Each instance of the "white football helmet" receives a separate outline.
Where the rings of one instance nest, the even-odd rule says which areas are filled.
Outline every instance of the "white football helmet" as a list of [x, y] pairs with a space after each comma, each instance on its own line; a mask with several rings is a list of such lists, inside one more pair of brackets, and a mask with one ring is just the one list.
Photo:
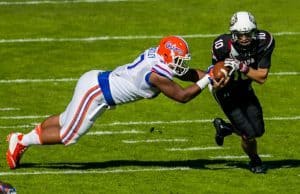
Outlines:
[[230, 24], [230, 33], [231, 31], [233, 41], [239, 41], [237, 40], [241, 37], [239, 36], [245, 35], [250, 38], [255, 40], [256, 36], [257, 27], [256, 22], [254, 16], [249, 12], [243, 11], [239, 11], [241, 12], [237, 12], [231, 17]]

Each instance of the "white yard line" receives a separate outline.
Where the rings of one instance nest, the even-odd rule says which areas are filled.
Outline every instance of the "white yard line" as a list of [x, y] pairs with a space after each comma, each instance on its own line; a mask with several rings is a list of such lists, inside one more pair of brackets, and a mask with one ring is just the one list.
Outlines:
[[47, 115], [42, 116], [40, 115], [30, 115], [26, 116], [0, 116], [0, 119], [5, 120], [16, 120], [31, 119], [36, 119], [45, 118], [49, 116]]
[[282, 76], [296, 75], [300, 75], [300, 72], [270, 72], [269, 75]]
[[145, 133], [144, 131], [132, 130], [125, 130], [123, 131], [102, 131], [88, 132], [87, 135], [94, 135], [92, 136], [96, 135], [97, 136], [102, 135], [106, 135], [121, 134], [140, 134]]
[[222, 147], [218, 147], [214, 146], [216, 147], [197, 147], [181, 148], [167, 148], [164, 150], [169, 151], [197, 151], [210, 150], [225, 149]]
[[[0, 80], [0, 84], [7, 84], [24, 83], [36, 83], [53, 82], [74, 82], [78, 80], [78, 78], [53, 78], [51, 79], [8, 79]], [[269, 75], [282, 76], [289, 76], [300, 75], [300, 72], [270, 72]]]
[[[53, 82], [73, 82], [78, 81], [78, 78], [53, 78], [51, 79], [8, 79], [0, 80], [0, 84], [7, 84], [30, 83], [36, 83]], [[289, 76], [300, 75], [300, 72], [270, 72], [269, 75], [280, 76]]]
[[[208, 158], [215, 159], [237, 159], [248, 158], [248, 156], [244, 155], [239, 156], [229, 155], [226, 155], [222, 156], [211, 156]], [[268, 158], [273, 157], [272, 155], [268, 154], [260, 154], [259, 156], [263, 158]]]
[[19, 108], [17, 108], [7, 107], [5, 108], [0, 108], [0, 111], [16, 111], [21, 109]]
[[[163, 37], [163, 35], [152, 35], [148, 36], [144, 35], [130, 35], [126, 36], [100, 36], [92, 37], [72, 38], [51, 38], [47, 37], [35, 38], [29, 38], [9, 39], [0, 39], [0, 43], [19, 43], [38, 42], [87, 42], [96, 41], [117, 40], [127, 40], [148, 39], [159, 39]], [[193, 34], [189, 35], [180, 35], [184, 38], [212, 38], [217, 36], [220, 34]], [[273, 33], [273, 35], [278, 36], [295, 36], [300, 35], [300, 32], [275, 32], [277, 33]]]
[[[145, 125], [164, 124], [176, 124], [195, 123], [205, 123], [212, 122], [213, 119], [199, 119], [197, 120], [184, 120], [164, 121], [147, 121], [149, 122], [144, 121], [140, 121], [132, 122], [134, 121], [122, 122], [114, 122], [106, 124], [95, 124], [96, 127], [118, 126], [123, 125], [123, 126], [132, 125]], [[32, 115], [30, 116], [0, 116], [0, 120], [14, 120], [33, 119], [37, 119], [49, 117], [46, 115], [43, 116], [39, 115]], [[300, 116], [286, 117], [282, 116], [278, 116], [276, 117], [266, 117], [263, 119], [268, 120], [272, 120], [276, 121], [277, 120], [281, 121], [288, 120], [300, 120]], [[0, 126], [1, 127], [6, 127], [4, 126]], [[14, 127], [18, 127], [17, 125]]]
[[0, 126], [0, 129], [23, 129], [32, 128], [35, 126], [33, 125], [16, 125], [14, 126]]
[[[96, 126], [105, 126], [103, 127], [110, 126], [128, 125], [146, 125], [163, 124], [177, 124], [194, 123], [206, 123], [211, 122], [214, 120], [212, 119], [201, 119], [197, 120], [183, 120], [165, 121], [147, 121], [149, 122], [142, 121], [138, 121], [132, 122], [134, 121], [124, 122], [114, 122], [107, 124], [96, 124]], [[295, 116], [291, 117], [266, 117], [263, 119], [268, 120], [300, 120], [300, 116]], [[0, 118], [1, 120], [1, 116]]]
[[0, 83], [3, 84], [25, 83], [35, 83], [52, 82], [71, 82], [79, 80], [75, 78], [59, 78], [55, 79], [55, 78], [53, 79], [22, 79], [6, 80], [0, 80]]
[[183, 120], [165, 121], [137, 121], [119, 122], [114, 122], [107, 124], [96, 124], [96, 126], [111, 126], [128, 125], [149, 125], [169, 124], [173, 124], [190, 123], [203, 123], [212, 122], [213, 119], [201, 119], [197, 120]]
[[154, 168], [134, 169], [125, 169], [105, 170], [69, 170], [63, 171], [65, 170], [49, 171], [42, 171], [22, 172], [0, 172], [0, 176], [16, 176], [20, 175], [24, 176], [29, 175], [56, 175], [75, 174], [112, 174], [125, 173], [144, 172], [152, 172], [171, 171], [181, 171], [192, 170], [192, 168], [186, 167], [176, 167], [172, 168]]
[[59, 1], [55, 0], [49, 1], [51, 0], [44, 0], [40, 1], [35, 1], [17, 2], [0, 2], [0, 6], [17, 5], [32, 5], [49, 4], [66, 4], [83, 3], [98, 3], [115, 2], [125, 2], [130, 1], [139, 2], [143, 2], [143, 0], [61, 0]]
[[140, 143], [150, 143], [165, 142], [186, 142], [189, 140], [185, 139], [181, 138], [183, 139], [154, 139], [138, 140], [122, 140], [123, 143], [131, 144]]

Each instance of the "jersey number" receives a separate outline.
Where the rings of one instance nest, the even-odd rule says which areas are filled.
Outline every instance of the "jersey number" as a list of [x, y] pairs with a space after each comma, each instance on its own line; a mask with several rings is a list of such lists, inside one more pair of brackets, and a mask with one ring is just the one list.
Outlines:
[[127, 67], [127, 69], [131, 69], [135, 67], [144, 60], [144, 54], [143, 54], [141, 55], [140, 56], [140, 57], [138, 61], [131, 65]]
[[215, 50], [216, 49], [218, 49], [224, 46], [224, 43], [222, 39], [220, 39], [214, 43]]

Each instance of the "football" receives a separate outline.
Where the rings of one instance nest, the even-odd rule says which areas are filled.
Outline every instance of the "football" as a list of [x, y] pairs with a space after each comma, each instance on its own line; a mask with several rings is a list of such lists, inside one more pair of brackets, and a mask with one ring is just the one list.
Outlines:
[[226, 78], [228, 76], [229, 68], [224, 66], [224, 61], [220, 61], [216, 63], [213, 68], [212, 73], [215, 80], [218, 81], [223, 78]]

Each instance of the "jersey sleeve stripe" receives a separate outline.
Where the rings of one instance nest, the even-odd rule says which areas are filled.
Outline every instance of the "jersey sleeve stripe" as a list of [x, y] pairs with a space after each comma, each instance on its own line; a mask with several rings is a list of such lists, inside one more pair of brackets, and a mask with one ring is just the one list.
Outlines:
[[273, 42], [273, 37], [270, 33], [270, 39], [269, 43], [266, 48], [267, 49], [270, 47]]
[[172, 80], [173, 76], [171, 72], [169, 70], [158, 65], [155, 65], [153, 66], [151, 71], [154, 72], [155, 72]]

